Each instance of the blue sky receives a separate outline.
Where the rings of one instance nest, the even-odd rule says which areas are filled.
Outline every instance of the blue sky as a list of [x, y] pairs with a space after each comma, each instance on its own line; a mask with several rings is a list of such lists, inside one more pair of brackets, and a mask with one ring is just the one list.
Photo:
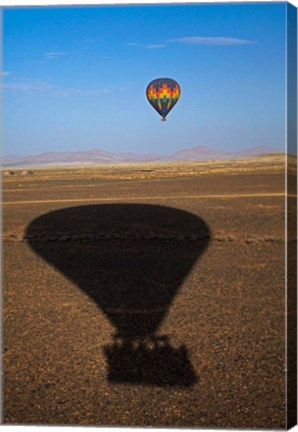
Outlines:
[[[73, 7], [75, 6], [7, 8], [3, 9], [3, 56], [2, 73], [3, 95], [3, 154], [31, 154], [49, 151], [72, 151], [99, 148], [115, 152], [160, 153], [172, 153], [183, 148], [204, 145], [231, 152], [266, 144], [284, 151], [285, 121], [285, 25], [286, 3], [242, 3], [236, 4], [189, 4]], [[164, 124], [146, 99], [145, 90], [149, 81], [160, 77], [168, 77], [177, 80], [181, 87], [181, 97]]]

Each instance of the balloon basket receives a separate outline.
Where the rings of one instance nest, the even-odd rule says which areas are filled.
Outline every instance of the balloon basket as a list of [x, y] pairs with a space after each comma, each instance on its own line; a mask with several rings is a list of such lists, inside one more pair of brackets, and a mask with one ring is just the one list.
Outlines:
[[164, 122], [166, 121], [166, 118], [162, 118], [161, 121]]

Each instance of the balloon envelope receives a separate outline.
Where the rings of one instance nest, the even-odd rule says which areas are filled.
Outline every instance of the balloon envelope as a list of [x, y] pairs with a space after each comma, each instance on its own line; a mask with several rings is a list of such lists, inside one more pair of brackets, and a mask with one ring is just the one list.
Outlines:
[[167, 115], [171, 110], [177, 102], [180, 96], [181, 92], [180, 86], [175, 80], [167, 78], [159, 78], [150, 82], [147, 87], [146, 91], [146, 95], [149, 102], [152, 106], [161, 116], [163, 121], [165, 121]]

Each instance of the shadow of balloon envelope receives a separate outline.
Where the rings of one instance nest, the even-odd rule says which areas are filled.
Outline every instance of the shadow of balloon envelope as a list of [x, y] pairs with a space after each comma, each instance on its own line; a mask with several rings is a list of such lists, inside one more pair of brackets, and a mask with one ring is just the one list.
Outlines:
[[208, 244], [210, 233], [208, 226], [201, 218], [185, 211], [163, 206], [139, 204], [109, 204], [73, 207], [54, 211], [43, 215], [32, 221], [27, 228], [26, 237], [33, 250], [71, 280], [97, 304], [116, 329], [113, 343], [103, 348], [108, 364], [108, 379], [112, 382], [117, 382], [165, 386], [170, 385], [178, 385], [189, 386], [196, 382], [197, 378], [189, 360], [187, 349], [184, 345], [179, 348], [172, 347], [167, 336], [158, 335], [157, 331], [165, 317], [174, 298], [187, 275]]

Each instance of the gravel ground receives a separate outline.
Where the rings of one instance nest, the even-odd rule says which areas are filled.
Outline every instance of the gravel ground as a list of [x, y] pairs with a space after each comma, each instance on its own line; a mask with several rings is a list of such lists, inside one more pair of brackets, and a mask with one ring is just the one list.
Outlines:
[[[3, 366], [3, 422], [7, 424], [24, 424], [181, 427], [264, 428], [276, 429], [285, 427], [285, 399], [284, 198], [280, 195], [284, 188], [282, 174], [263, 173], [255, 175], [213, 175], [201, 177], [107, 182], [87, 188], [83, 179], [76, 179], [72, 188], [56, 188], [33, 179], [24, 191], [17, 180], [6, 187], [4, 211]], [[41, 201], [58, 199], [62, 202], [41, 202], [29, 204], [24, 201]], [[74, 199], [72, 203], [63, 203], [63, 199]], [[85, 202], [75, 202], [75, 198], [84, 198]]]

